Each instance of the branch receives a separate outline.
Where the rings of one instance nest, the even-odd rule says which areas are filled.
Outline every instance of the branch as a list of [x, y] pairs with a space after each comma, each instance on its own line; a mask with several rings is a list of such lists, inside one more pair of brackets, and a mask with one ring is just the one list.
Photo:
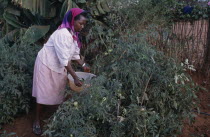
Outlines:
[[146, 91], [150, 80], [151, 80], [152, 74], [151, 74], [146, 84], [143, 94], [141, 102], [141, 106], [142, 106], [145, 96]]

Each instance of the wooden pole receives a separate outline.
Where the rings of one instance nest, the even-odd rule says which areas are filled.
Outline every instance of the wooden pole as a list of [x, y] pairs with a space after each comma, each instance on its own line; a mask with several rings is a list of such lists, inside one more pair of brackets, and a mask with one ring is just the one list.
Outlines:
[[210, 73], [210, 19], [208, 19], [208, 29], [207, 34], [206, 45], [204, 51], [205, 49], [204, 56], [204, 61], [202, 69], [204, 74], [206, 74], [204, 75], [208, 74], [207, 77]]

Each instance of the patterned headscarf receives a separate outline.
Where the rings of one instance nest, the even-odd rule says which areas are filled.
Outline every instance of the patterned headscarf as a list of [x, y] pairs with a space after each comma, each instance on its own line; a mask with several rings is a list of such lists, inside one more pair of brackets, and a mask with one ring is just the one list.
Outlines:
[[[74, 21], [75, 17], [85, 11], [79, 8], [73, 8], [67, 12], [64, 17], [62, 23], [58, 28], [59, 29], [65, 28], [70, 29], [72, 30], [73, 34], [73, 39], [77, 41], [79, 48], [83, 47], [82, 46], [81, 42], [80, 41], [78, 35], [80, 34], [77, 32], [75, 32], [74, 27]], [[69, 22], [68, 20], [70, 17], [71, 15], [71, 21]]]

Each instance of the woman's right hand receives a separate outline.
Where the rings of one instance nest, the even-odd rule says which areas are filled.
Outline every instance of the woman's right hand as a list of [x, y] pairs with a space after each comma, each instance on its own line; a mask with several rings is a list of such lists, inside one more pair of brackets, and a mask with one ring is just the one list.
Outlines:
[[75, 79], [74, 80], [74, 84], [79, 87], [83, 86], [82, 85], [82, 82], [77, 78]]

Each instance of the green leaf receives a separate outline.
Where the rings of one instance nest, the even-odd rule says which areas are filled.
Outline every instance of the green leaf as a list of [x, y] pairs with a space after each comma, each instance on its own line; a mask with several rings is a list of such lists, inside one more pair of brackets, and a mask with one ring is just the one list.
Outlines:
[[7, 11], [5, 11], [3, 15], [3, 16], [7, 23], [17, 28], [21, 28], [25, 26], [20, 22], [16, 16], [12, 14]]
[[6, 0], [0, 0], [0, 9], [2, 9], [6, 7], [7, 7], [8, 3], [8, 1]]
[[77, 3], [86, 3], [86, 0], [77, 0]]
[[37, 41], [41, 38], [49, 31], [50, 27], [49, 25], [47, 26], [41, 26], [33, 25], [35, 26], [31, 26], [25, 33], [23, 37], [22, 42], [25, 42], [31, 44]]
[[62, 5], [60, 13], [60, 18], [63, 18], [65, 14], [68, 7], [68, 2], [69, 1], [65, 0]]
[[19, 29], [16, 29], [12, 31], [7, 34], [1, 39], [0, 40], [0, 44], [2, 42], [6, 44], [12, 42], [14, 42], [16, 37], [19, 33]]
[[11, 14], [18, 16], [20, 16], [20, 10], [14, 9], [13, 7], [9, 7], [5, 9], [5, 11]]
[[29, 0], [31, 1], [27, 0], [21, 0], [17, 1], [14, 1], [18, 4], [22, 6], [22, 8], [29, 9], [31, 12], [32, 13], [35, 15], [35, 14], [39, 14], [41, 16], [46, 18], [50, 18], [55, 17], [56, 13], [56, 9], [53, 5], [52, 7], [51, 1], [47, 0]]

